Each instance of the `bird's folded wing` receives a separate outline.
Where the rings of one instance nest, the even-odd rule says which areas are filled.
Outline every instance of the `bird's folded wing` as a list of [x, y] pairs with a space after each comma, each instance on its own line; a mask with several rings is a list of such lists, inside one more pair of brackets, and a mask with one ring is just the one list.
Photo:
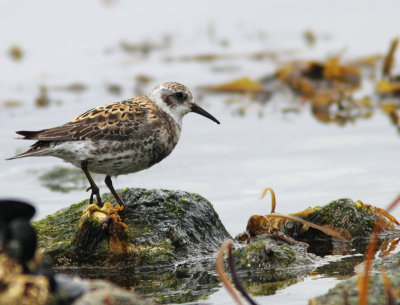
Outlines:
[[156, 122], [155, 118], [159, 115], [160, 110], [143, 97], [142, 99], [136, 98], [92, 109], [82, 114], [64, 125], [39, 131], [22, 131], [16, 132], [26, 137], [23, 139], [30, 139], [44, 141], [69, 141], [89, 139], [96, 141], [99, 140], [123, 140], [127, 138], [136, 139], [143, 138]]

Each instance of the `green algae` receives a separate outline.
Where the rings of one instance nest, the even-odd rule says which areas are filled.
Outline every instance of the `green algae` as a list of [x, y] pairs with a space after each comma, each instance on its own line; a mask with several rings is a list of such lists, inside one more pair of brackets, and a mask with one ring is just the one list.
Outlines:
[[[259, 240], [249, 244], [245, 247], [241, 247], [233, 251], [233, 256], [235, 257], [235, 261], [236, 267], [238, 271], [244, 270], [257, 269], [268, 271], [272, 269], [283, 268], [287, 267], [294, 263], [296, 259], [296, 251], [286, 244], [278, 245], [272, 245], [265, 240]], [[264, 250], [266, 246], [271, 249], [270, 254], [266, 254]]]
[[57, 257], [61, 257], [68, 253], [70, 253], [73, 247], [73, 242], [76, 233], [76, 229], [73, 224], [77, 224], [79, 221], [82, 213], [88, 204], [88, 199], [77, 204], [74, 204], [67, 208], [58, 211], [54, 214], [46, 216], [44, 219], [31, 223], [38, 233], [38, 247], [47, 249], [50, 251], [47, 255], [54, 258]]
[[[324, 206], [318, 206], [312, 209], [312, 212], [303, 217], [298, 213], [295, 215], [305, 220], [321, 226], [327, 226], [345, 235], [351, 239], [364, 239], [370, 237], [374, 225], [377, 220], [377, 216], [369, 209], [358, 202], [355, 202], [348, 198], [335, 200]], [[325, 234], [312, 228], [306, 231], [303, 230], [303, 225], [299, 223], [294, 225], [285, 232], [291, 236], [295, 236], [296, 239], [303, 240], [307, 242], [311, 242], [316, 239], [324, 239], [323, 235]]]
[[[377, 217], [368, 209], [356, 203], [350, 199], [340, 199], [331, 202], [327, 205], [317, 210], [315, 217], [323, 219], [328, 224], [332, 224], [336, 228], [343, 228], [350, 232], [352, 237], [368, 237], [371, 235], [374, 223], [377, 221]], [[315, 216], [310, 214], [306, 219], [311, 220]]]
[[[102, 220], [94, 217], [86, 218], [82, 223], [81, 216], [84, 209], [88, 207], [88, 200], [62, 210], [39, 221], [34, 224], [39, 234], [39, 247], [44, 248], [44, 254], [50, 259], [54, 266], [82, 266], [89, 265], [93, 266], [132, 265], [172, 265], [177, 261], [215, 252], [222, 241], [230, 237], [210, 203], [201, 196], [196, 197], [189, 193], [180, 191], [132, 189], [125, 189], [120, 193], [126, 205], [120, 214], [126, 227], [119, 235], [113, 238], [104, 230]], [[103, 202], [114, 201], [112, 194], [103, 194]]]
[[185, 215], [186, 211], [182, 207], [177, 205], [170, 201], [165, 204], [168, 206], [168, 211], [173, 213], [179, 218], [183, 218]]

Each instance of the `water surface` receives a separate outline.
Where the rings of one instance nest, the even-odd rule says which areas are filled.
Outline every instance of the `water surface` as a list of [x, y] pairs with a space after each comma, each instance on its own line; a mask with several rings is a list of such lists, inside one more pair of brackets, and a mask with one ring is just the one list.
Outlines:
[[[136, 95], [139, 91], [147, 92], [159, 83], [172, 80], [184, 83], [192, 89], [200, 104], [222, 122], [218, 125], [196, 114], [185, 116], [182, 136], [174, 152], [159, 164], [148, 170], [114, 179], [115, 188], [133, 187], [179, 189], [199, 193], [212, 202], [229, 232], [234, 235], [244, 230], [249, 216], [269, 212], [269, 202], [257, 200], [265, 186], [273, 187], [277, 195], [279, 213], [297, 212], [310, 206], [325, 204], [337, 198], [346, 197], [384, 207], [398, 195], [400, 166], [398, 161], [400, 149], [399, 133], [385, 114], [377, 110], [371, 118], [342, 126], [321, 123], [312, 116], [310, 106], [305, 103], [297, 113], [282, 113], [282, 105], [289, 106], [295, 104], [290, 95], [277, 95], [263, 107], [250, 107], [244, 116], [235, 115], [235, 105], [227, 106], [225, 101], [233, 96], [205, 93], [197, 88], [206, 85], [213, 85], [245, 76], [256, 78], [273, 73], [285, 60], [303, 58], [325, 59], [329, 55], [341, 53], [348, 59], [385, 52], [400, 27], [398, 2], [373, 3], [338, 1], [327, 3], [317, 1], [285, 2], [277, 1], [261, 2], [204, 1], [189, 3], [182, 1], [155, 2], [103, 1], [34, 2], [20, 0], [0, 2], [0, 138], [1, 152], [0, 193], [2, 197], [27, 199], [37, 207], [39, 218], [89, 197], [83, 190], [64, 193], [52, 192], [41, 185], [38, 176], [55, 166], [71, 166], [56, 158], [32, 158], [10, 161], [3, 160], [26, 149], [30, 142], [14, 140], [16, 130], [37, 130], [63, 124], [92, 107]], [[309, 298], [325, 292], [336, 283], [336, 279], [311, 276], [299, 283], [281, 290], [273, 296], [256, 298], [259, 303], [306, 304]], [[165, 60], [185, 55], [212, 54], [247, 54], [260, 51], [277, 52], [276, 58], [258, 61], [241, 58], [212, 61], [191, 61]], [[40, 84], [48, 88], [49, 106], [42, 108], [35, 107], [35, 99], [39, 96]], [[227, 304], [232, 302], [222, 289], [203, 302], [210, 304]], [[121, 47], [121, 41], [130, 44], [142, 45], [145, 41], [157, 46], [148, 50], [128, 52]], [[319, 39], [312, 49], [305, 44], [301, 34], [308, 29], [314, 31]], [[25, 54], [20, 62], [11, 60], [7, 53], [12, 45], [19, 45]], [[85, 85], [86, 90], [77, 92], [59, 89], [76, 83]], [[121, 86], [121, 94], [117, 96], [106, 89], [110, 83]], [[22, 106], [4, 107], [5, 101], [19, 101]], [[145, 74], [151, 81], [141, 86], [137, 79]], [[107, 191], [103, 183], [100, 191]], [[400, 217], [399, 209], [393, 215]], [[400, 64], [394, 69], [400, 72]]]

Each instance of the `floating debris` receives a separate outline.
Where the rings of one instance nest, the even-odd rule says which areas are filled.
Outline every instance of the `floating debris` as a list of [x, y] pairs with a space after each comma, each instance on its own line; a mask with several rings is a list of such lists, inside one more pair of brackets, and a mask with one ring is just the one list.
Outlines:
[[88, 88], [85, 84], [77, 82], [69, 85], [63, 86], [56, 86], [51, 88], [52, 90], [67, 91], [73, 92], [78, 94], [82, 93], [88, 89]]
[[391, 43], [391, 45], [387, 54], [384, 60], [384, 62], [382, 72], [382, 76], [384, 77], [388, 77], [390, 80], [392, 77], [391, 73], [394, 65], [394, 53], [395, 53], [398, 46], [399, 40], [399, 39], [397, 36]]
[[145, 89], [148, 85], [153, 79], [152, 77], [147, 75], [141, 74], [140, 74], [135, 77], [135, 83], [134, 92], [136, 96], [141, 96], [146, 94], [146, 90]]
[[143, 55], [148, 55], [150, 52], [164, 50], [170, 47], [171, 43], [171, 38], [169, 35], [165, 35], [164, 37], [163, 35], [162, 41], [158, 43], [147, 41], [146, 41], [139, 43], [132, 43], [125, 41], [121, 41], [119, 44], [120, 47], [124, 52], [132, 54], [133, 53], [139, 53]]
[[394, 54], [398, 46], [399, 39], [398, 37], [392, 41], [388, 52], [384, 60], [382, 71], [382, 79], [377, 83], [376, 88], [376, 93], [380, 95], [385, 97], [390, 96], [400, 96], [400, 74], [393, 76], [392, 71], [394, 64]]
[[[168, 61], [181, 61], [186, 62], [190, 61], [209, 62], [218, 60], [222, 60], [243, 59], [256, 60], [256, 61], [269, 59], [274, 61], [281, 57], [286, 55], [290, 55], [298, 51], [296, 50], [286, 50], [277, 52], [273, 51], [261, 51], [253, 53], [235, 54], [217, 54], [211, 53], [207, 54], [207, 53], [195, 55], [187, 55], [176, 57], [167, 57], [163, 60]], [[227, 45], [222, 40], [223, 45]]]
[[48, 89], [45, 85], [41, 85], [39, 88], [40, 92], [38, 97], [35, 100], [35, 105], [38, 107], [46, 107], [50, 104], [50, 100], [48, 96]]
[[307, 45], [310, 47], [314, 46], [316, 42], [316, 36], [314, 32], [310, 30], [307, 30], [303, 32], [303, 37]]
[[115, 84], [107, 84], [106, 87], [108, 92], [113, 95], [120, 96], [122, 93], [123, 89], [121, 85]]
[[314, 96], [312, 103], [312, 113], [319, 121], [327, 123], [334, 122], [338, 123], [340, 125], [344, 125], [348, 122], [353, 122], [360, 118], [368, 118], [372, 116], [373, 110], [372, 103], [370, 97], [366, 97], [359, 99], [354, 99], [351, 95], [340, 93], [326, 91], [328, 92], [322, 92]]
[[[335, 123], [342, 126], [363, 119], [370, 119], [376, 110], [381, 108], [400, 132], [400, 104], [397, 99], [400, 95], [400, 75], [392, 73], [394, 62], [394, 54], [397, 48], [399, 39], [395, 38], [392, 42], [386, 56], [373, 55], [347, 61], [342, 60], [339, 56], [329, 58], [325, 61], [316, 60], [304, 61], [292, 61], [281, 66], [276, 72], [257, 79], [246, 76], [227, 83], [211, 86], [200, 87], [208, 92], [218, 92], [240, 94], [251, 94], [241, 100], [237, 95], [233, 98], [229, 97], [225, 100], [227, 105], [234, 105], [234, 114], [244, 116], [249, 109], [256, 110], [261, 118], [264, 114], [261, 107], [271, 100], [274, 94], [289, 93], [283, 89], [288, 88], [296, 104], [289, 105], [285, 104], [280, 107], [281, 113], [294, 112], [298, 113], [304, 108], [310, 109], [315, 118], [324, 123]], [[368, 82], [365, 87], [375, 86], [375, 92], [379, 97], [366, 91], [360, 98], [360, 91], [367, 80]], [[384, 77], [380, 80], [376, 80], [380, 68]], [[283, 99], [275, 99], [275, 103]], [[389, 98], [396, 98], [396, 100], [389, 100]], [[309, 104], [312, 107], [304, 107]]]
[[22, 101], [14, 100], [6, 100], [0, 103], [0, 109], [3, 108], [13, 108], [18, 107], [23, 105], [23, 103]]
[[13, 60], [16, 61], [21, 61], [24, 55], [24, 53], [20, 46], [14, 45], [12, 46], [11, 46], [8, 52], [9, 57]]
[[215, 86], [212, 86], [202, 87], [203, 90], [218, 92], [229, 92], [250, 93], [258, 93], [262, 91], [263, 91], [263, 87], [261, 83], [253, 80], [247, 77], [243, 77], [234, 81]]
[[292, 90], [305, 98], [311, 98], [323, 90], [329, 89], [332, 92], [351, 92], [360, 87], [361, 83], [361, 72], [359, 68], [351, 66], [339, 65], [339, 57], [333, 57], [324, 62], [311, 61], [309, 62], [296, 62], [285, 66], [277, 71], [277, 79], [283, 83], [289, 86]]

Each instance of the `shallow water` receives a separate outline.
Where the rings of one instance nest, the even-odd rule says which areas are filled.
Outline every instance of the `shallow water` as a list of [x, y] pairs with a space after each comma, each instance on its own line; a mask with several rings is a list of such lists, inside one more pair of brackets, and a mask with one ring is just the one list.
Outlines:
[[[398, 195], [400, 166], [398, 159], [400, 148], [399, 134], [386, 115], [377, 109], [372, 118], [341, 126], [321, 123], [314, 118], [308, 105], [301, 106], [299, 113], [282, 113], [282, 104], [289, 106], [295, 104], [289, 95], [276, 96], [262, 108], [263, 116], [259, 116], [259, 107], [250, 107], [244, 116], [234, 115], [235, 105], [227, 106], [224, 101], [231, 96], [219, 94], [206, 94], [196, 88], [206, 85], [213, 85], [245, 76], [256, 78], [273, 73], [280, 63], [293, 58], [324, 58], [343, 51], [343, 57], [350, 59], [377, 53], [385, 53], [391, 40], [398, 34], [400, 22], [396, 15], [400, 6], [398, 2], [372, 3], [339, 1], [324, 4], [318, 1], [284, 2], [277, 1], [244, 3], [228, 1], [188, 3], [184, 1], [155, 2], [101, 1], [72, 1], [56, 4], [49, 0], [36, 3], [28, 1], [0, 2], [0, 130], [1, 196], [25, 199], [35, 204], [40, 218], [70, 204], [87, 198], [88, 194], [83, 191], [64, 193], [51, 192], [38, 181], [38, 175], [57, 165], [70, 166], [55, 158], [32, 158], [10, 161], [3, 160], [27, 148], [30, 142], [13, 140], [15, 130], [37, 130], [62, 124], [92, 107], [136, 95], [137, 75], [148, 75], [152, 80], [140, 90], [147, 92], [160, 82], [172, 80], [181, 82], [192, 88], [201, 105], [221, 121], [221, 126], [193, 113], [185, 117], [182, 137], [174, 152], [159, 164], [148, 170], [114, 179], [116, 188], [133, 187], [179, 189], [199, 193], [212, 202], [229, 232], [234, 235], [244, 230], [249, 216], [269, 212], [269, 202], [257, 200], [265, 186], [273, 187], [277, 195], [279, 213], [297, 212], [310, 206], [325, 204], [337, 198], [346, 197], [384, 207]], [[302, 282], [281, 290], [273, 296], [256, 298], [260, 305], [277, 301], [283, 304], [306, 304], [308, 299], [327, 291], [337, 280], [310, 276]], [[204, 54], [246, 54], [262, 51], [278, 52], [276, 58], [258, 61], [242, 58], [211, 61], [166, 61], [168, 57]], [[156, 50], [128, 53], [120, 47], [121, 40], [134, 45], [148, 41], [158, 46]], [[47, 85], [50, 106], [42, 108], [35, 107], [35, 99], [39, 94], [39, 85]], [[207, 304], [232, 303], [225, 291], [221, 290], [205, 300]], [[13, 44], [19, 45], [25, 53], [22, 60], [15, 63], [6, 53]], [[312, 49], [303, 42], [302, 33], [308, 28], [317, 34], [317, 43]], [[84, 84], [88, 88], [80, 93], [58, 89], [74, 83]], [[119, 84], [123, 90], [119, 97], [106, 90], [106, 84]], [[3, 102], [11, 100], [23, 102], [20, 107], [5, 107]], [[397, 209], [393, 214], [399, 218], [400, 213]], [[107, 191], [103, 184], [100, 191]]]

